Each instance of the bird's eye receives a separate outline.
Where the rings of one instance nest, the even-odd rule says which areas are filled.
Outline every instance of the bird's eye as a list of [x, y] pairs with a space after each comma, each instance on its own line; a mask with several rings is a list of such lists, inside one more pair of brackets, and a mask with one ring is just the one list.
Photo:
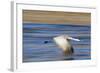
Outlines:
[[70, 41], [70, 39], [65, 39], [68, 41]]

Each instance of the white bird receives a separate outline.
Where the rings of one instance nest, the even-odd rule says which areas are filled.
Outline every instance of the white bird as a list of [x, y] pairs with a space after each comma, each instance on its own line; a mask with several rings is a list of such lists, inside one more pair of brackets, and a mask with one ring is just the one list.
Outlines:
[[60, 35], [62, 36], [58, 36], [53, 38], [54, 42], [58, 45], [58, 47], [62, 49], [64, 56], [68, 56], [73, 54], [74, 52], [73, 46], [71, 45], [70, 40], [79, 41], [81, 40], [70, 37], [66, 35]]

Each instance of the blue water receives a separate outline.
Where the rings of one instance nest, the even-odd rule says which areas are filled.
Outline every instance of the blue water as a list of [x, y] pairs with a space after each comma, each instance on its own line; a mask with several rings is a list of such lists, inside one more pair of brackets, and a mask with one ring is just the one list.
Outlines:
[[[90, 38], [91, 40], [90, 34], [91, 30], [91, 26], [87, 25], [87, 26], [78, 25], [74, 25], [66, 24], [68, 25], [60, 24], [45, 24], [29, 23], [23, 23], [23, 62], [33, 62], [50, 61], [60, 61], [67, 60], [65, 61], [70, 60], [90, 60], [91, 58], [91, 48], [90, 50], [91, 43], [89, 42], [91, 42]], [[73, 56], [70, 57], [72, 58], [69, 58], [63, 55], [63, 53], [61, 49], [54, 43], [53, 38], [53, 37], [61, 35], [63, 35], [64, 34], [69, 35], [69, 36], [80, 39], [82, 41], [77, 42], [75, 41], [71, 41], [72, 44], [74, 48], [74, 52]]]

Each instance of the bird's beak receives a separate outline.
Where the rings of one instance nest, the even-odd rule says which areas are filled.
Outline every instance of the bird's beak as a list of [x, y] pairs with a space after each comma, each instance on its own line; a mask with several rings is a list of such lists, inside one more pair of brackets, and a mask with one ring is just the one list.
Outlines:
[[80, 41], [80, 40], [75, 38], [69, 37], [68, 39], [76, 41]]

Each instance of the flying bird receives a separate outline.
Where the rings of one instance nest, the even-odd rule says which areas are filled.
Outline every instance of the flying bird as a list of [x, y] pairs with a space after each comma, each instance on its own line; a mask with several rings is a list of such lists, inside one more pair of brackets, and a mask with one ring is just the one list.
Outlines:
[[80, 41], [81, 40], [70, 37], [66, 35], [62, 35], [58, 36], [53, 38], [53, 39], [56, 44], [57, 44], [60, 49], [62, 49], [64, 57], [65, 56], [70, 56], [74, 53], [74, 49], [70, 41], [72, 40], [76, 41]]

